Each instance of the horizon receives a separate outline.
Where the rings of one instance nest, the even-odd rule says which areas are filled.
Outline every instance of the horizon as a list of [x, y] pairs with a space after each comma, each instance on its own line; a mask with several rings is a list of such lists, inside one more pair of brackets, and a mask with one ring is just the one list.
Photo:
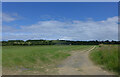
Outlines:
[[2, 17], [3, 23], [2, 21], [3, 26], [2, 31], [2, 40], [19, 40], [38, 39], [53, 40], [57, 39], [64, 40], [74, 40], [72, 41], [78, 40], [76, 41], [85, 40], [118, 40], [118, 2], [90, 2], [92, 3], [86, 2], [77, 2], [72, 3], [68, 2], [37, 2], [32, 3], [28, 2], [18, 2], [20, 3], [14, 2], [3, 2], [2, 5], [2, 9], [3, 9], [2, 13]]
[[[118, 41], [120, 40], [62, 40], [64, 41]], [[22, 40], [22, 41], [35, 40], [41, 40], [50, 41], [54, 41], [52, 40], [40, 39], [28, 39], [26, 40]], [[1, 41], [19, 41], [19, 39], [15, 40], [0, 40]], [[56, 40], [62, 41], [61, 39], [53, 39]]]

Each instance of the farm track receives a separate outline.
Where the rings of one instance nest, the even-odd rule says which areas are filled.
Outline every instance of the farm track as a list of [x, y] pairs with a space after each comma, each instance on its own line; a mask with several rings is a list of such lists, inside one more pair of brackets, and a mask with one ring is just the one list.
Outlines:
[[113, 74], [106, 71], [105, 71], [99, 67], [93, 64], [91, 60], [89, 58], [89, 52], [93, 50], [95, 47], [94, 45], [91, 49], [83, 51], [73, 51], [70, 57], [69, 57], [62, 62], [58, 67], [58, 74], [61, 75], [113, 75]]

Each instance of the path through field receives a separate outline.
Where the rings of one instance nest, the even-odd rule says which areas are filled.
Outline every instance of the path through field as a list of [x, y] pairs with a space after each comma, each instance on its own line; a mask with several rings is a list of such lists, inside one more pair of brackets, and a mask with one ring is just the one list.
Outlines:
[[93, 64], [91, 60], [89, 58], [89, 52], [95, 48], [95, 47], [94, 45], [91, 49], [84, 51], [74, 51], [70, 57], [69, 57], [61, 63], [58, 67], [58, 71], [59, 75], [112, 75], [112, 74], [106, 71], [105, 71], [99, 67]]

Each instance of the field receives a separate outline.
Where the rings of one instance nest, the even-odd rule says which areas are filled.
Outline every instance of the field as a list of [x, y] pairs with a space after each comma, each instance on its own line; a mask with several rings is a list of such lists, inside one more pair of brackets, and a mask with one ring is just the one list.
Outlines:
[[69, 56], [70, 56], [70, 51], [82, 50], [80, 51], [87, 49], [91, 47], [90, 45], [53, 45], [49, 46], [3, 46], [3, 52], [2, 54], [3, 58], [2, 62], [3, 60], [3, 74], [34, 74], [38, 73], [43, 74], [49, 74], [55, 71], [55, 70], [51, 70], [54, 68], [55, 69], [55, 68], [57, 65], [58, 64], [63, 60]]
[[90, 55], [91, 58], [96, 64], [101, 65], [102, 65], [103, 69], [105, 69], [116, 72], [120, 72], [119, 69], [120, 71], [120, 67], [118, 70], [118, 45], [99, 45]]
[[[67, 70], [65, 67], [66, 72], [70, 71], [69, 69], [71, 69], [75, 67], [77, 68], [74, 69], [78, 69], [78, 67], [83, 71], [79, 71], [78, 74], [82, 72], [85, 70], [84, 68], [82, 69], [83, 66], [85, 66], [86, 70], [85, 72], [90, 74], [94, 74], [96, 69], [97, 70], [99, 69], [94, 68], [95, 66], [91, 64], [91, 63], [87, 57], [87, 53], [89, 49], [96, 47], [90, 53], [90, 55], [89, 55], [93, 62], [103, 68], [105, 70], [102, 70], [98, 72], [95, 73], [99, 75], [101, 71], [103, 73], [101, 74], [106, 74], [103, 72], [102, 71], [107, 70], [115, 72], [119, 72], [120, 69], [118, 69], [118, 46], [116, 45], [99, 45], [95, 46], [89, 45], [46, 45], [40, 46], [41, 45], [37, 46], [3, 46], [2, 60], [3, 68], [3, 74], [8, 75], [6, 74], [17, 75], [24, 75], [29, 74], [27, 75], [33, 74], [37, 75], [38, 74], [43, 75], [47, 75], [54, 74], [58, 75], [57, 71], [59, 70], [57, 69], [61, 63], [63, 63], [62, 66], [69, 66], [69, 67]], [[65, 59], [69, 56], [71, 56], [71, 58], [68, 58], [66, 62]], [[72, 70], [71, 70], [72, 72], [76, 73], [78, 71]], [[94, 67], [90, 69], [89, 68], [89, 66]], [[90, 70], [94, 70], [93, 72], [89, 71]], [[86, 52], [83, 50], [87, 50]], [[80, 51], [80, 52], [76, 52], [76, 51]], [[81, 52], [82, 50], [84, 52]], [[68, 63], [70, 64], [65, 64]], [[72, 66], [70, 65], [73, 64]], [[75, 61], [76, 60], [78, 61]]]

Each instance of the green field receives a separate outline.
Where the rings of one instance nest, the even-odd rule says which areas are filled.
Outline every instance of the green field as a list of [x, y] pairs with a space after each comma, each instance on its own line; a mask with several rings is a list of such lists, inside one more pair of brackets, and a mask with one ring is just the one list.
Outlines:
[[[60, 63], [61, 61], [69, 56], [70, 56], [70, 51], [81, 50], [87, 49], [91, 47], [90, 45], [85, 45], [87, 46], [83, 45], [53, 45], [51, 46], [3, 46], [3, 52], [2, 57], [3, 55], [3, 61], [2, 59], [3, 63], [2, 62], [3, 66], [3, 73], [6, 73], [12, 71], [11, 73], [16, 72], [20, 70], [20, 71], [22, 70], [23, 72], [28, 71], [26, 72], [34, 71], [36, 71], [33, 73], [36, 73], [41, 72], [39, 73], [43, 74], [49, 70], [52, 72], [52, 69], [56, 67], [56, 65]], [[32, 73], [34, 72], [30, 72]]]
[[118, 70], [118, 45], [99, 45], [90, 55], [91, 59], [97, 64], [102, 65], [103, 68], [108, 70], [116, 72], [120, 72], [119, 69], [120, 71], [120, 67]]

